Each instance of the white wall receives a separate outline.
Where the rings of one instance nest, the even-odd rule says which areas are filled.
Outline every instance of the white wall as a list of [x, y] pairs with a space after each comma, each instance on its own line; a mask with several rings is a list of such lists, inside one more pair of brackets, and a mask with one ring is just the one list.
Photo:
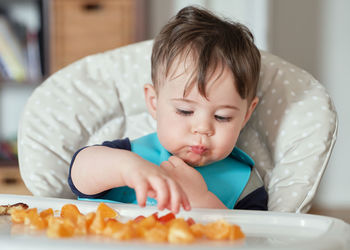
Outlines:
[[338, 140], [327, 172], [323, 181], [317, 201], [323, 204], [330, 203], [337, 205], [350, 205], [350, 195], [348, 192], [350, 189], [350, 172], [348, 155], [350, 147], [350, 114], [349, 110], [350, 104], [350, 100], [349, 96], [350, 90], [350, 76], [349, 71], [350, 47], [350, 1], [346, 0], [336, 0], [334, 1], [323, 1], [322, 10], [323, 15], [321, 22], [324, 32], [321, 33], [321, 42], [322, 50], [319, 67], [319, 77], [326, 86], [334, 100], [338, 113], [340, 126], [339, 129]]
[[237, 21], [242, 23], [249, 27], [255, 34], [256, 43], [261, 49], [268, 50], [269, 42], [268, 44], [269, 36], [269, 14], [270, 4], [269, 0], [251, 0], [247, 1], [241, 0], [185, 0], [175, 0], [171, 1], [157, 0], [148, 0], [148, 4], [147, 23], [148, 23], [147, 38], [153, 38], [160, 30], [163, 25], [182, 8], [189, 5], [199, 5], [211, 10], [216, 14], [223, 17], [227, 17], [234, 21]]
[[333, 99], [338, 113], [339, 122], [338, 139], [331, 159], [321, 184], [315, 200], [316, 205], [338, 207], [350, 205], [350, 196], [347, 192], [350, 188], [350, 169], [348, 165], [347, 153], [350, 148], [350, 118], [349, 113], [350, 101], [349, 97], [350, 87], [349, 63], [350, 53], [350, 15], [348, 14], [350, 10], [350, 1], [346, 0], [296, 0], [292, 1], [274, 1], [272, 23], [273, 36], [271, 40], [271, 51], [276, 54], [304, 68], [312, 74], [326, 87]]
[[349, 96], [350, 90], [350, 78], [349, 69], [350, 51], [349, 47], [350, 43], [350, 0], [295, 0], [291, 1], [271, 0], [211, 0], [193, 1], [177, 0], [171, 1], [149, 0], [149, 14], [150, 18], [149, 23], [150, 29], [148, 35], [150, 39], [154, 36], [165, 22], [181, 8], [190, 4], [200, 4], [217, 13], [243, 23], [249, 27], [254, 33], [258, 47], [269, 51], [307, 70], [327, 88], [334, 101], [339, 117], [339, 126], [338, 139], [334, 151], [315, 200], [316, 205], [327, 207], [335, 207], [350, 206], [350, 196], [347, 192], [350, 188], [350, 170], [347, 155], [350, 144], [350, 100]]

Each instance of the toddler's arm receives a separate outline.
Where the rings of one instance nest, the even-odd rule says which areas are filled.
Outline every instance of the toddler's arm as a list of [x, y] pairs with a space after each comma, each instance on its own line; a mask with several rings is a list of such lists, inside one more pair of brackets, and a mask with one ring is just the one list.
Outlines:
[[133, 152], [126, 150], [111, 148], [103, 146], [91, 146], [80, 151], [76, 156], [71, 169], [71, 176], [73, 184], [80, 192], [90, 195], [102, 192], [116, 187], [127, 186], [135, 190], [138, 203], [141, 206], [145, 206], [147, 195], [156, 199], [160, 210], [167, 208], [177, 213], [181, 206], [186, 210], [190, 209], [189, 202], [187, 196], [180, 186], [165, 170], [142, 158]]

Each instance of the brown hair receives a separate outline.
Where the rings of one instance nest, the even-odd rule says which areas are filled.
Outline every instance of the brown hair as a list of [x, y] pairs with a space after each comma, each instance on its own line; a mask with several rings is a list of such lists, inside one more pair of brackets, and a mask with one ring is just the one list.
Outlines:
[[[181, 55], [196, 55], [195, 61], [196, 71], [194, 72], [199, 92], [202, 96], [206, 97], [205, 88], [206, 84], [206, 80], [215, 69], [219, 65], [228, 67], [232, 73], [235, 80], [237, 90], [242, 99], [248, 98], [249, 102], [255, 97], [260, 71], [260, 53], [254, 43], [254, 39], [252, 34], [247, 27], [241, 24], [227, 20], [221, 19], [205, 9], [191, 6], [182, 9], [165, 25], [155, 39], [153, 47], [151, 60], [152, 66], [152, 80], [155, 86], [156, 90], [159, 86], [159, 75], [163, 72], [167, 78], [170, 69], [175, 59]], [[185, 96], [189, 85], [187, 85], [184, 91]]]

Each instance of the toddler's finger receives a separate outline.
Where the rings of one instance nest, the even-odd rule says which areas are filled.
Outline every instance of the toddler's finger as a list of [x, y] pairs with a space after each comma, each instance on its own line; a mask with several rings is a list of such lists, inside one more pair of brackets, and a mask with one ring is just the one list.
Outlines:
[[168, 182], [170, 193], [170, 203], [171, 211], [176, 214], [177, 213], [179, 212], [180, 208], [181, 201], [182, 199], [180, 195], [181, 191], [182, 192], [176, 183], [171, 179], [169, 179]]
[[191, 210], [191, 206], [187, 196], [186, 194], [182, 196], [182, 206], [186, 211], [190, 211]]
[[135, 187], [134, 187], [137, 199], [139, 206], [144, 207], [146, 203], [147, 198], [148, 184], [145, 180], [138, 180], [138, 181]]
[[150, 178], [149, 182], [153, 189], [156, 193], [156, 197], [158, 205], [158, 209], [161, 210], [163, 210], [164, 209], [169, 198], [169, 192], [168, 187], [164, 179], [158, 177], [156, 178]]
[[181, 166], [185, 164], [183, 160], [180, 158], [176, 156], [170, 156], [168, 160], [168, 162], [174, 166], [175, 167]]
[[156, 192], [153, 190], [149, 190], [148, 189], [147, 196], [151, 198], [155, 198], [156, 196]]
[[172, 211], [171, 208], [171, 204], [168, 203], [165, 208], [166, 209], [170, 211]]
[[173, 164], [168, 161], [165, 161], [161, 163], [160, 167], [166, 170], [169, 169], [173, 168], [175, 166]]
[[181, 204], [184, 209], [184, 210], [188, 211], [191, 210], [191, 206], [187, 195], [181, 188]]

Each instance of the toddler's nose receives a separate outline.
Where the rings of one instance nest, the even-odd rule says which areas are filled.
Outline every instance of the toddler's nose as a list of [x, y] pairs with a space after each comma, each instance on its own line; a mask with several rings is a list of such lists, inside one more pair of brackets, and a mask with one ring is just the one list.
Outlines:
[[212, 136], [213, 134], [213, 130], [210, 124], [206, 123], [197, 123], [192, 129], [192, 133], [197, 134], [209, 136]]
[[212, 131], [208, 130], [202, 130], [198, 129], [200, 130], [195, 130], [194, 133], [197, 134], [209, 136], [212, 136], [213, 132], [212, 134]]

